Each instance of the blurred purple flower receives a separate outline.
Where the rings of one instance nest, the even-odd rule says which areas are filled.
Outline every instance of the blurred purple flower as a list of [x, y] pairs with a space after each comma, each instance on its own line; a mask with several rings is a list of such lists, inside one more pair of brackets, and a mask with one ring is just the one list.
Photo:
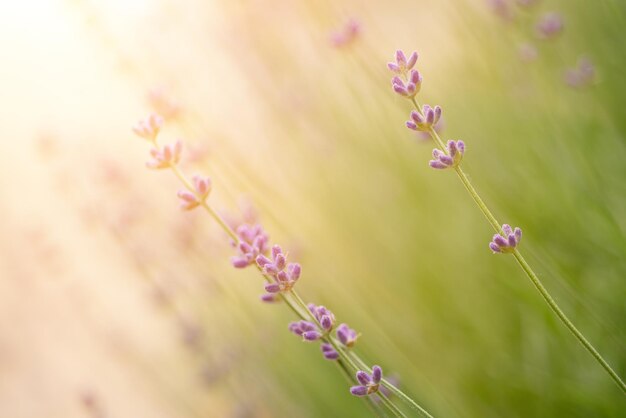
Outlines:
[[352, 44], [359, 36], [362, 30], [360, 22], [355, 19], [350, 18], [347, 22], [340, 30], [335, 32], [331, 34], [331, 43], [334, 47], [339, 48], [343, 48], [348, 46]]
[[372, 373], [370, 374], [364, 371], [359, 371], [355, 374], [357, 379], [361, 385], [356, 386], [352, 386], [350, 389], [351, 394], [355, 396], [366, 396], [375, 393], [379, 391], [380, 382], [382, 378], [382, 368], [376, 365], [372, 367]]
[[596, 73], [594, 64], [586, 57], [583, 57], [578, 60], [577, 66], [566, 70], [564, 78], [567, 85], [574, 88], [581, 88], [590, 85], [594, 82]]
[[242, 224], [236, 229], [236, 233], [239, 238], [239, 243], [233, 243], [233, 245], [237, 247], [239, 254], [231, 259], [233, 266], [237, 268], [244, 268], [254, 263], [258, 256], [267, 253], [269, 237], [260, 225], [256, 225]]
[[502, 234], [495, 234], [492, 239], [489, 245], [490, 249], [495, 253], [512, 253], [518, 245], [521, 240], [522, 236], [522, 230], [517, 227], [513, 230], [511, 226], [507, 224], [502, 224]]
[[505, 21], [512, 21], [514, 18], [514, 13], [509, 4], [506, 0], [487, 0], [488, 5], [491, 9], [494, 14]]
[[550, 12], [543, 15], [538, 22], [536, 26], [536, 32], [538, 37], [545, 40], [554, 38], [561, 33], [564, 27], [564, 23], [562, 15], [558, 13], [554, 12]]
[[430, 168], [439, 169], [453, 168], [459, 165], [463, 157], [465, 149], [465, 145], [463, 141], [456, 141], [449, 140], [446, 147], [447, 154], [438, 149], [434, 149], [432, 154], [434, 159], [429, 161]]

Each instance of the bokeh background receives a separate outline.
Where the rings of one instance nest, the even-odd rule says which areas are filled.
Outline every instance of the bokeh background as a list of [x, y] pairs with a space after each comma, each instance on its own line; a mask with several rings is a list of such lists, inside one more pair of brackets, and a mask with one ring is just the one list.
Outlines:
[[[314, 345], [303, 344], [286, 330], [292, 315], [284, 306], [259, 303], [262, 284], [254, 270], [233, 270], [228, 239], [204, 213], [180, 212], [175, 194], [180, 185], [170, 173], [145, 170], [148, 143], [132, 135], [130, 127], [152, 110], [165, 115], [164, 140], [185, 139], [186, 152], [182, 165], [186, 173], [204, 172], [213, 178], [212, 204], [230, 221], [257, 219], [305, 270], [298, 287], [306, 299], [330, 307], [338, 318], [362, 332], [357, 351], [371, 363], [398, 377], [403, 388], [437, 417], [624, 417], [626, 401], [614, 383], [555, 318], [511, 257], [492, 255], [487, 247], [492, 231], [452, 173], [431, 171], [427, 164], [433, 144], [403, 127], [411, 106], [392, 92], [385, 64], [398, 48], [419, 51], [418, 67], [425, 78], [420, 100], [444, 107], [443, 138], [463, 139], [468, 146], [464, 166], [499, 220], [524, 227], [523, 250], [561, 306], [622, 376], [626, 376], [626, 77], [626, 3], [620, 0], [464, 1], [351, 1], [225, 0], [180, 2], [171, 0], [41, 1], [2, 2], [0, 17], [0, 417], [358, 417], [369, 413], [362, 401], [349, 395], [346, 382]], [[537, 35], [536, 24], [549, 11], [563, 18], [563, 30], [546, 40]], [[581, 59], [586, 72], [573, 80], [577, 66]]]

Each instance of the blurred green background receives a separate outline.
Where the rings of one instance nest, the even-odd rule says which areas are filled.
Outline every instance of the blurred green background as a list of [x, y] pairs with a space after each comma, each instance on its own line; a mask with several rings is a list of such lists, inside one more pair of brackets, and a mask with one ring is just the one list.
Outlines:
[[[142, 167], [146, 145], [131, 136], [128, 127], [150, 109], [139, 101], [155, 85], [162, 86], [181, 107], [162, 132], [165, 142], [182, 136], [195, 156], [182, 161], [188, 175], [200, 170], [214, 178], [213, 205], [226, 216], [238, 218], [237, 202], [245, 195], [273, 240], [304, 266], [298, 289], [307, 300], [330, 307], [337, 317], [362, 333], [356, 350], [371, 364], [380, 364], [387, 375], [398, 375], [401, 387], [437, 417], [624, 417], [625, 397], [595, 361], [553, 315], [511, 256], [492, 255], [487, 246], [493, 232], [454, 174], [428, 168], [433, 144], [403, 127], [411, 104], [392, 92], [386, 64], [398, 49], [419, 51], [418, 67], [424, 78], [420, 102], [444, 107], [443, 139], [464, 139], [467, 149], [463, 166], [498, 220], [524, 228], [522, 251], [563, 309], [621, 376], [626, 376], [626, 163], [625, 1], [542, 0], [527, 9], [508, 2], [513, 19], [502, 19], [486, 1], [408, 1], [388, 3], [355, 1], [260, 1], [170, 2], [104, 5], [87, 2], [63, 2], [64, 14], [109, 70], [115, 98], [108, 102], [105, 82], [89, 84], [87, 95], [102, 96], [101, 107], [113, 104], [112, 116], [83, 109], [81, 115], [94, 120], [72, 131], [49, 120], [55, 152], [45, 148], [48, 175], [63, 178], [88, 173], [55, 194], [89, 219], [84, 233], [124, 254], [125, 287], [148, 278], [146, 294], [157, 293], [164, 313], [159, 319], [174, 326], [154, 343], [182, 331], [186, 346], [141, 356], [147, 378], [165, 397], [171, 416], [367, 417], [366, 404], [348, 394], [348, 386], [333, 365], [322, 358], [317, 345], [300, 343], [286, 328], [292, 317], [286, 307], [259, 304], [262, 282], [254, 269], [240, 271], [230, 268], [228, 238], [203, 214], [177, 212], [176, 181], [170, 174], [149, 172]], [[597, 71], [590, 85], [573, 88], [564, 83], [564, 72], [585, 55]], [[548, 10], [563, 14], [565, 29], [554, 39], [539, 41], [533, 28], [538, 19]], [[334, 47], [328, 39], [351, 18], [360, 23], [360, 34], [345, 46]], [[108, 395], [111, 387], [102, 383], [97, 393], [112, 417], [124, 402]], [[528, 42], [538, 51], [535, 61], [520, 60], [519, 46]], [[187, 389], [201, 381], [201, 389]]]

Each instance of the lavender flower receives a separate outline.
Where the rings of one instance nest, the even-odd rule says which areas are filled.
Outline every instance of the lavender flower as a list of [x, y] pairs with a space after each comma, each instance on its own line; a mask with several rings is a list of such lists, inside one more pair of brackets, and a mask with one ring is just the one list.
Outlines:
[[358, 335], [356, 331], [352, 329], [346, 324], [342, 322], [337, 328], [336, 335], [340, 342], [345, 346], [349, 348], [353, 347], [358, 339]]
[[329, 332], [333, 327], [335, 320], [334, 314], [325, 307], [321, 305], [317, 306], [312, 303], [308, 305], [308, 309], [318, 322], [321, 326], [325, 333]]
[[348, 46], [352, 44], [359, 36], [361, 32], [361, 26], [360, 22], [354, 19], [349, 19], [343, 27], [339, 31], [335, 32], [331, 35], [331, 43], [334, 47], [339, 48], [343, 48]]
[[231, 258], [231, 262], [235, 268], [244, 268], [255, 262], [256, 258], [260, 255], [267, 253], [269, 237], [260, 225], [253, 225], [243, 224], [237, 228], [236, 233], [239, 238], [239, 242], [232, 244], [238, 248], [239, 255]]
[[442, 114], [442, 110], [440, 106], [436, 106], [433, 108], [428, 105], [424, 105], [421, 112], [414, 110], [410, 113], [411, 120], [407, 121], [406, 124], [407, 128], [418, 131], [422, 131], [426, 132], [428, 131], [439, 122]]
[[459, 165], [463, 157], [465, 149], [465, 145], [463, 141], [457, 141], [449, 140], [446, 147], [447, 154], [438, 149], [434, 149], [432, 154], [434, 159], [429, 161], [430, 168], [438, 169], [454, 168]]
[[387, 65], [389, 69], [396, 74], [401, 75], [406, 75], [408, 71], [412, 70], [416, 63], [418, 56], [417, 52], [413, 52], [407, 60], [407, 59], [403, 51], [397, 49], [396, 54], [395, 62], [389, 62]]
[[417, 70], [411, 70], [406, 83], [398, 76], [394, 76], [392, 79], [392, 87], [395, 92], [402, 96], [409, 98], [415, 97], [415, 96], [420, 90], [422, 82], [422, 78], [420, 74]]
[[543, 15], [540, 19], [536, 26], [536, 32], [538, 37], [545, 40], [554, 38], [563, 31], [564, 23], [562, 16], [558, 13], [554, 12], [550, 12]]
[[150, 141], [154, 142], [163, 124], [163, 118], [157, 114], [153, 113], [133, 126], [133, 132], [137, 135]]
[[322, 343], [321, 346], [321, 350], [324, 357], [328, 360], [337, 360], [339, 357], [339, 353], [335, 350], [331, 344], [327, 343]]
[[293, 333], [297, 335], [302, 337], [304, 341], [311, 342], [321, 339], [323, 335], [319, 330], [317, 326], [311, 322], [303, 320], [298, 321], [290, 323], [289, 326], [289, 330]]
[[576, 67], [568, 69], [565, 73], [564, 79], [566, 84], [571, 87], [576, 88], [581, 88], [589, 85], [593, 83], [595, 76], [596, 72], [593, 64], [588, 58], [584, 57], [580, 58]]
[[512, 253], [515, 249], [521, 240], [522, 236], [522, 229], [516, 227], [514, 231], [511, 226], [507, 224], [502, 224], [502, 234], [495, 234], [492, 239], [489, 245], [490, 249], [495, 253]]
[[[182, 141], [177, 141], [176, 143], [163, 146], [160, 150], [156, 148], [153, 149], [149, 152], [154, 159], [146, 163], [148, 168], [157, 169], [162, 169], [174, 167], [179, 162], [182, 150]], [[152, 134], [156, 136], [156, 132]]]
[[297, 263], [289, 263], [287, 266], [286, 257], [279, 245], [275, 245], [272, 249], [272, 260], [261, 254], [257, 256], [256, 260], [257, 264], [265, 274], [274, 278], [274, 282], [265, 285], [265, 290], [270, 293], [285, 292], [291, 290], [299, 278], [301, 273], [301, 266]]
[[191, 210], [197, 207], [205, 201], [211, 190], [212, 183], [210, 177], [202, 177], [197, 175], [192, 178], [194, 189], [194, 193], [187, 190], [181, 190], [178, 192], [178, 196], [181, 201], [181, 208], [184, 210]]
[[375, 393], [379, 391], [380, 382], [382, 378], [382, 368], [376, 365], [373, 366], [371, 375], [364, 371], [359, 371], [355, 374], [357, 379], [361, 385], [356, 386], [352, 386], [350, 389], [351, 394], [355, 396], [366, 396]]

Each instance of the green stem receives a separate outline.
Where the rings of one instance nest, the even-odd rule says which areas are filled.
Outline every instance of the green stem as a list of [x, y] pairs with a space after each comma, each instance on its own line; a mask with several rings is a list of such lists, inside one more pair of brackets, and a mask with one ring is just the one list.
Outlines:
[[406, 415], [392, 402], [379, 390], [380, 391], [376, 392], [377, 395], [385, 406], [392, 411], [395, 416], [401, 418], [406, 418]]
[[620, 388], [626, 393], [626, 384], [588, 340], [584, 336], [567, 317], [557, 304], [518, 250], [514, 249], [513, 255], [516, 260], [545, 300], [558, 317], [587, 350], [600, 364], [606, 371]]
[[[513, 253], [516, 260], [522, 269], [540, 293], [549, 306], [561, 321], [605, 370], [622, 391], [626, 394], [626, 385], [616, 372], [612, 369], [608, 363], [595, 348], [573, 324], [559, 307], [548, 291], [543, 285], [540, 280], [518, 250], [516, 248]], [[454, 168], [463, 185], [488, 221], [497, 233], [501, 233], [501, 226], [493, 214], [489, 209], [471, 183], [468, 177], [459, 165]], [[443, 142], [436, 131], [431, 127], [428, 131], [435, 142], [441, 147], [443, 152], [447, 152]], [[412, 97], [412, 102], [418, 112], [421, 112], [418, 102]]]

